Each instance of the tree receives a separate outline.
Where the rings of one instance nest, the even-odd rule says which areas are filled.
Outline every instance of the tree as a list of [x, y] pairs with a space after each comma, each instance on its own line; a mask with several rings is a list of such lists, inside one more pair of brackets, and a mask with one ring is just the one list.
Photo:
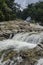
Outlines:
[[43, 2], [38, 2], [40, 3], [33, 4], [29, 4], [27, 8], [25, 10], [24, 9], [22, 13], [23, 15], [22, 14], [23, 17], [21, 18], [25, 19], [30, 16], [33, 20], [40, 22], [40, 20], [43, 24]]
[[16, 13], [16, 9], [15, 5], [14, 0], [0, 0], [0, 21], [7, 20], [12, 20], [16, 18], [16, 14], [15, 11]]

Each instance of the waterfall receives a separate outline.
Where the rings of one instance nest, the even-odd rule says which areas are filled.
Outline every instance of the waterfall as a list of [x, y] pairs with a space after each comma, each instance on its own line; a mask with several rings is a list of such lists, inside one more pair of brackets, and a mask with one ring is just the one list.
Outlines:
[[31, 43], [35, 44], [36, 42], [36, 44], [41, 42], [41, 41], [43, 38], [43, 32], [41, 33], [33, 32], [29, 32], [31, 33], [20, 33], [16, 34], [13, 38], [15, 40], [21, 41], [29, 43]]
[[[22, 32], [24, 33], [19, 33], [15, 34], [13, 38], [11, 39], [0, 41], [0, 50], [6, 49], [11, 46], [18, 50], [19, 49], [23, 49], [23, 47], [26, 48], [31, 49], [37, 46], [37, 44], [39, 44], [43, 39], [43, 32], [41, 33], [34, 32], [26, 33]], [[12, 36], [12, 35], [11, 34], [11, 36]]]

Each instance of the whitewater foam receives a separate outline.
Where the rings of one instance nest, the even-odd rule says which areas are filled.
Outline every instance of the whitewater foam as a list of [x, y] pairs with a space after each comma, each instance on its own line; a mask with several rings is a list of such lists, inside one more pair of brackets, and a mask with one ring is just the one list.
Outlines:
[[40, 60], [39, 58], [37, 65], [43, 65], [43, 58], [41, 58]]
[[[43, 40], [43, 32], [42, 33], [30, 32], [30, 33], [19, 33], [15, 35], [12, 39], [4, 40], [3, 41], [0, 41], [0, 51], [2, 51], [2, 50], [8, 50], [9, 51], [9, 48], [10, 50], [12, 49], [13, 50], [15, 51], [16, 50], [18, 52], [22, 50], [23, 51], [24, 50], [32, 49], [35, 48]], [[3, 62], [2, 61], [4, 57], [4, 55], [6, 56], [5, 52], [2, 54], [2, 57], [0, 58], [0, 65], [8, 65], [10, 63], [10, 65], [18, 65], [17, 63], [19, 63], [23, 61], [22, 57], [18, 55], [17, 57], [13, 57], [14, 59], [12, 60], [9, 59], [6, 61]], [[36, 65], [43, 65], [43, 59], [38, 60], [38, 63]], [[15, 63], [14, 60], [18, 60]], [[10, 38], [13, 36], [11, 35]], [[11, 48], [11, 49], [10, 48]], [[13, 49], [12, 48], [13, 48]]]
[[15, 40], [26, 42], [31, 43], [35, 43], [33, 44], [37, 43], [36, 44], [41, 42], [41, 39], [43, 39], [43, 33], [31, 32], [29, 33], [20, 33], [16, 34], [13, 38]]
[[43, 39], [43, 33], [40, 33], [32, 32], [30, 33], [19, 33], [17, 34], [11, 39], [0, 41], [0, 50], [7, 49], [11, 47], [17, 50], [27, 49], [31, 49], [36, 47]]
[[31, 49], [37, 46], [37, 44], [32, 44], [25, 42], [18, 41], [12, 40], [8, 39], [10, 40], [6, 40], [0, 41], [0, 50], [4, 50], [7, 49], [12, 46], [13, 48], [17, 50], [26, 49]]

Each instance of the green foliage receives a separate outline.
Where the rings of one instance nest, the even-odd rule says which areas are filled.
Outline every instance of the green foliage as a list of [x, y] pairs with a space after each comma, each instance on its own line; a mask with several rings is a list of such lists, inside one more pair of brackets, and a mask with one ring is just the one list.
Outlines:
[[6, 0], [6, 2], [9, 8], [10, 7], [12, 9], [15, 3], [14, 4], [14, 0]]
[[2, 11], [0, 11], [0, 22], [2, 20], [3, 21], [5, 16], [4, 16]]
[[[16, 17], [16, 12], [15, 14], [16, 8], [15, 6], [14, 3], [15, 5], [14, 0], [0, 0], [0, 21], [2, 21], [6, 20], [6, 21], [15, 19]], [[14, 12], [13, 10], [13, 5], [15, 10]]]
[[[24, 19], [24, 21], [27, 17], [31, 17], [33, 21], [34, 20], [40, 22], [40, 21], [43, 22], [43, 2], [41, 2], [34, 4], [29, 4], [27, 8], [22, 11], [20, 11], [20, 5], [18, 5], [18, 4], [13, 1], [15, 0], [0, 0], [0, 21], [4, 21], [4, 20], [8, 21], [9, 20], [13, 20], [17, 18]], [[16, 8], [16, 6], [17, 6], [17, 7]]]
[[23, 10], [22, 15], [22, 19], [25, 19], [30, 16], [33, 20], [37, 21], [41, 22], [39, 21], [43, 22], [43, 2], [39, 2], [39, 3], [27, 5], [29, 6], [27, 8]]

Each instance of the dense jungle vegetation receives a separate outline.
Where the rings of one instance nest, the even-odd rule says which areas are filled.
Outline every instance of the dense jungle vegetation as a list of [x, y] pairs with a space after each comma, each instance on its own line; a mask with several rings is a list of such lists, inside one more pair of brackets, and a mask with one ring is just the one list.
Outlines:
[[15, 20], [17, 18], [25, 20], [26, 18], [30, 16], [32, 19], [33, 20], [40, 22], [42, 22], [43, 24], [43, 2], [39, 2], [34, 4], [29, 4], [26, 9], [25, 8], [22, 12], [20, 9], [20, 5], [14, 2], [16, 1], [13, 0], [0, 0], [0, 22], [3, 21]]

